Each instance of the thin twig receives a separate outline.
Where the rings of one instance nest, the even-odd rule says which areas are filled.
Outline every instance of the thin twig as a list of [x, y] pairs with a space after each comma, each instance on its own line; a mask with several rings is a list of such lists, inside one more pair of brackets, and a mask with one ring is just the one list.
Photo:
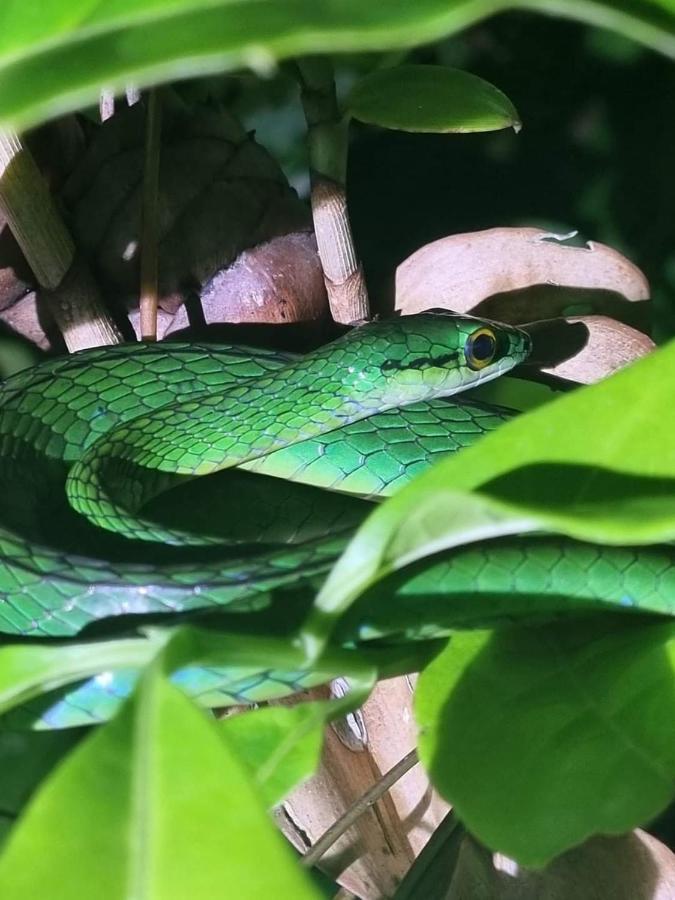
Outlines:
[[155, 341], [157, 337], [158, 283], [158, 197], [161, 130], [161, 108], [159, 95], [156, 89], [149, 92], [146, 123], [144, 169], [143, 182], [141, 252], [140, 265], [140, 328], [142, 341]]
[[353, 241], [346, 200], [346, 170], [348, 139], [348, 123], [341, 115], [338, 105], [332, 68], [326, 58], [299, 60], [296, 66], [301, 88], [301, 97], [308, 127], [308, 142], [311, 177], [311, 200], [315, 234], [332, 316], [337, 323], [349, 324], [371, 318], [365, 281]]
[[83, 263], [77, 263], [74, 242], [58, 210], [47, 185], [30, 152], [15, 132], [0, 130], [0, 210], [4, 214], [10, 229], [43, 291], [44, 300], [70, 351], [121, 342], [121, 335], [102, 302], [95, 284]]
[[366, 811], [408, 771], [416, 765], [418, 761], [417, 749], [413, 749], [383, 776], [351, 806], [345, 812], [317, 841], [304, 855], [301, 860], [303, 866], [311, 868], [327, 851], [357, 820]]

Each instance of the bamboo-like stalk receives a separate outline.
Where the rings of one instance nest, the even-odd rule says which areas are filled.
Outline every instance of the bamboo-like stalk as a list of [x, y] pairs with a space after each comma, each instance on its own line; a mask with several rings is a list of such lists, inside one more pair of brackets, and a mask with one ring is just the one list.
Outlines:
[[158, 288], [158, 199], [161, 123], [161, 108], [159, 95], [156, 90], [149, 91], [146, 125], [142, 206], [142, 227], [140, 251], [140, 328], [142, 340], [154, 342], [157, 338]]
[[346, 169], [348, 138], [348, 122], [340, 115], [331, 64], [324, 58], [298, 60], [297, 68], [301, 89], [301, 97], [308, 127], [308, 142], [311, 177], [311, 200], [316, 238], [332, 315], [336, 323], [349, 324], [371, 318], [365, 281], [353, 241], [346, 200]]
[[99, 115], [101, 122], [104, 122], [111, 118], [115, 113], [115, 96], [113, 91], [109, 89], [104, 89], [100, 91], [99, 100]]
[[141, 92], [135, 85], [128, 84], [125, 91], [127, 103], [130, 107], [140, 102], [141, 96]]
[[115, 324], [104, 307], [93, 280], [82, 264], [76, 262], [75, 246], [45, 182], [30, 152], [16, 133], [0, 130], [0, 208], [36, 279], [41, 288], [50, 313], [60, 330], [69, 351], [119, 342], [123, 339]]

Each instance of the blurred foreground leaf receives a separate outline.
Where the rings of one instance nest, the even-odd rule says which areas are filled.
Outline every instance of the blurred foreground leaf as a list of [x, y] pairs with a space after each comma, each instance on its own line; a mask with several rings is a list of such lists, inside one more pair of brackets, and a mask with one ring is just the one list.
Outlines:
[[675, 58], [675, 3], [671, 0], [529, 0], [416, 0], [390, 0], [386, 3], [369, 4], [356, 0], [175, 0], [123, 0], [105, 4], [82, 0], [44, 0], [38, 5], [20, 0], [4, 0], [0, 13], [0, 123], [20, 128], [95, 102], [103, 85], [122, 91], [128, 82], [143, 86], [184, 77], [245, 67], [269, 71], [276, 59], [307, 53], [377, 50], [411, 46], [449, 35], [486, 16], [511, 8], [529, 8], [577, 18], [610, 27]]
[[100, 900], [185, 900], [210, 900], [217, 896], [235, 896], [244, 900], [270, 896], [286, 896], [304, 900], [315, 900], [319, 896], [272, 822], [245, 768], [217, 727], [153, 666], [119, 716], [87, 738], [48, 779], [15, 829], [0, 860], [0, 895], [8, 900], [47, 896], [52, 900], [79, 900], [93, 889]]

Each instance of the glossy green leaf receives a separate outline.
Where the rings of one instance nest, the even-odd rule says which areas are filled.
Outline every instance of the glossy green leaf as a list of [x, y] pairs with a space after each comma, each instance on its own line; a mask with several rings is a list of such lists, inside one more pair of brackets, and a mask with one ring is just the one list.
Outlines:
[[95, 102], [102, 85], [121, 90], [128, 81], [141, 86], [182, 77], [248, 66], [267, 70], [276, 59], [306, 53], [388, 49], [415, 45], [451, 34], [484, 17], [505, 9], [524, 7], [576, 17], [616, 29], [675, 58], [675, 5], [672, 0], [421, 0], [390, 0], [386, 3], [369, 4], [356, 0], [119, 0], [105, 4], [88, 0], [42, 0], [39, 5], [21, 0], [5, 0], [0, 8], [0, 123], [23, 126]]
[[224, 734], [258, 786], [268, 807], [276, 806], [298, 784], [316, 772], [322, 748], [324, 727], [329, 714], [328, 703], [314, 703], [303, 703], [293, 706], [269, 706], [223, 719], [220, 724]]
[[619, 544], [665, 542], [675, 537], [675, 418], [672, 414], [672, 386], [675, 369], [675, 341], [601, 383], [573, 392], [511, 421], [469, 448], [439, 463], [377, 509], [362, 526], [334, 568], [316, 600], [316, 608], [305, 629], [306, 645], [316, 654], [331, 627], [331, 621], [371, 584], [408, 564], [446, 548], [503, 535], [539, 531], [560, 533], [582, 540]]
[[[366, 701], [375, 683], [377, 668], [352, 667], [353, 675], [345, 680], [350, 688], [343, 696], [316, 702], [302, 702], [292, 706], [268, 706], [223, 719], [220, 724], [228, 740], [248, 769], [269, 807], [277, 805], [297, 784], [314, 774], [319, 761], [326, 723], [333, 719], [348, 714]], [[341, 671], [349, 675], [349, 667]]]
[[319, 896], [271, 821], [246, 770], [214, 723], [152, 667], [120, 715], [88, 738], [71, 754], [42, 788], [15, 829], [0, 860], [0, 895], [6, 900], [45, 896], [53, 900], [79, 900], [95, 889], [97, 900], [211, 900], [215, 897], [257, 898], [279, 896], [313, 900]]
[[30, 644], [10, 644], [0, 647], [0, 714], [5, 712], [42, 694], [97, 674], [104, 670], [122, 669], [145, 665], [159, 652], [172, 634], [170, 629], [154, 629], [150, 638], [143, 638], [59, 644], [36, 643]]
[[[524, 417], [515, 419], [467, 450], [450, 458], [426, 477], [450, 481], [455, 488], [467, 490], [482, 486], [515, 469], [542, 463], [557, 463], [569, 466], [594, 466], [630, 476], [646, 476], [653, 479], [675, 479], [675, 417], [668, 415], [672, 402], [672, 379], [675, 372], [675, 340], [600, 383], [569, 393]], [[593, 486], [573, 483], [573, 498], [586, 495]]]
[[511, 127], [519, 129], [521, 124], [517, 111], [507, 96], [488, 82], [467, 72], [442, 66], [426, 65], [404, 65], [374, 71], [357, 82], [346, 103], [347, 112], [360, 121], [386, 128], [413, 132], [456, 133], [491, 131]]
[[447, 798], [469, 830], [492, 849], [503, 852], [525, 866], [539, 866], [593, 834], [620, 834], [648, 821], [669, 803], [675, 792], [675, 744], [672, 724], [675, 718], [675, 624], [604, 619], [540, 628], [458, 633], [439, 657], [421, 674], [416, 695], [416, 714], [421, 728], [420, 755], [436, 788]]
[[[288, 637], [271, 637], [214, 630], [208, 631], [187, 625], [174, 628], [153, 627], [146, 629], [143, 637], [107, 641], [71, 642], [60, 644], [8, 644], [0, 649], [0, 715], [34, 700], [30, 706], [20, 709], [10, 724], [22, 728], [73, 727], [109, 718], [123, 702], [119, 694], [99, 685], [97, 676], [101, 673], [125, 672], [125, 683], [160, 655], [163, 670], [176, 684], [196, 693], [198, 702], [207, 706], [221, 706], [282, 696], [343, 676], [349, 680], [350, 690], [344, 698], [328, 705], [325, 715], [340, 715], [365, 701], [378, 676], [387, 677], [405, 671], [417, 671], [436, 649], [418, 643], [407, 651], [374, 650], [368, 653], [331, 648], [310, 666], [306, 652]], [[195, 677], [194, 666], [221, 670], [216, 688], [213, 670], [206, 682]], [[68, 686], [75, 682], [83, 682], [69, 691]]]
[[615, 30], [633, 40], [641, 42], [673, 58], [675, 47], [675, 0], [519, 0], [515, 6], [557, 16], [581, 20], [590, 24]]

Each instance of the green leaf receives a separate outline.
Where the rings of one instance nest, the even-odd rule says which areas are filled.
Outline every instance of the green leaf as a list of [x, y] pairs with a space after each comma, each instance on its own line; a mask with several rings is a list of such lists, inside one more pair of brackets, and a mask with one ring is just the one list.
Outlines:
[[38, 734], [29, 732], [3, 730], [0, 734], [0, 843], [3, 843], [16, 818], [39, 783], [65, 754], [83, 735], [83, 731], [69, 731]]
[[672, 723], [675, 717], [675, 624], [603, 620], [529, 629], [458, 633], [443, 653], [419, 676], [415, 711], [421, 728], [420, 754], [433, 782], [469, 829], [491, 849], [501, 851], [525, 866], [543, 866], [554, 856], [595, 834], [620, 834], [648, 821], [669, 803], [675, 791], [675, 746]]
[[[511, 421], [467, 450], [450, 458], [426, 477], [435, 479], [451, 478], [454, 487], [469, 490], [485, 484], [512, 470], [540, 462], [601, 467], [617, 473], [660, 479], [675, 479], [675, 417], [667, 414], [672, 404], [672, 378], [675, 371], [675, 340], [648, 355], [602, 382], [567, 394], [529, 414]], [[589, 485], [575, 485], [574, 496], [587, 494]]]
[[632, 40], [640, 42], [671, 57], [675, 56], [675, 0], [521, 0], [512, 5], [518, 8], [527, 9], [552, 15], [581, 20], [589, 24], [614, 30]]
[[186, 900], [210, 900], [217, 896], [255, 899], [276, 896], [315, 900], [319, 895], [294, 860], [292, 852], [274, 826], [242, 763], [212, 721], [152, 667], [120, 715], [83, 742], [64, 762], [42, 788], [15, 829], [0, 862], [0, 895], [6, 900], [45, 896], [53, 900], [79, 900], [94, 888], [98, 900]]
[[346, 103], [346, 111], [360, 121], [386, 128], [413, 132], [458, 133], [491, 131], [511, 127], [519, 131], [521, 123], [517, 111], [507, 96], [488, 82], [467, 72], [442, 66], [426, 65], [404, 65], [374, 71], [357, 82]]
[[292, 707], [278, 706], [262, 708], [223, 719], [220, 724], [224, 734], [258, 786], [268, 807], [276, 806], [299, 783], [312, 775], [318, 766], [323, 740], [323, 731], [325, 723], [329, 717], [329, 703], [302, 703]]
[[675, 418], [672, 414], [672, 381], [675, 370], [675, 341], [601, 383], [573, 392], [511, 421], [473, 446], [439, 463], [377, 509], [360, 528], [323, 586], [305, 629], [305, 642], [311, 653], [318, 652], [336, 617], [371, 584], [412, 562], [451, 547], [504, 535], [537, 531], [560, 533], [577, 539], [616, 544], [637, 544], [671, 540], [675, 535]]
[[268, 69], [277, 58], [308, 53], [377, 50], [411, 46], [447, 36], [482, 18], [505, 9], [522, 7], [575, 17], [618, 30], [675, 58], [675, 5], [672, 0], [468, 0], [393, 0], [371, 5], [358, 0], [162, 0], [118, 0], [106, 4], [89, 0], [43, 0], [39, 5], [21, 0], [4, 0], [0, 10], [0, 123], [22, 127], [96, 101], [102, 85], [120, 90], [129, 82], [142, 86], [169, 80], [249, 66], [255, 69]]
[[354, 677], [346, 679], [349, 689], [344, 695], [331, 700], [299, 703], [293, 706], [271, 706], [224, 718], [221, 723], [224, 733], [250, 772], [269, 807], [276, 806], [297, 784], [314, 774], [319, 761], [325, 724], [330, 720], [348, 714], [366, 701], [375, 681], [375, 669], [355, 669]]
[[[0, 648], [0, 714], [21, 705], [13, 724], [20, 728], [60, 728], [86, 725], [109, 718], [123, 703], [123, 693], [133, 685], [143, 669], [160, 655], [165, 674], [202, 705], [219, 707], [282, 697], [344, 676], [351, 688], [341, 700], [327, 705], [325, 715], [342, 715], [365, 701], [377, 678], [419, 670], [438, 649], [434, 641], [393, 648], [355, 649], [328, 648], [321, 658], [310, 663], [305, 651], [297, 645], [293, 635], [266, 638], [259, 633], [207, 631], [186, 624], [177, 628], [147, 627], [144, 637], [117, 640], [56, 644], [11, 644]], [[120, 673], [121, 679], [113, 686], [109, 676]]]
[[145, 665], [155, 656], [169, 639], [172, 633], [170, 629], [154, 629], [149, 637], [50, 645], [45, 643], [23, 644], [11, 644], [0, 647], [0, 714], [5, 712], [40, 695], [107, 670], [123, 669]]

